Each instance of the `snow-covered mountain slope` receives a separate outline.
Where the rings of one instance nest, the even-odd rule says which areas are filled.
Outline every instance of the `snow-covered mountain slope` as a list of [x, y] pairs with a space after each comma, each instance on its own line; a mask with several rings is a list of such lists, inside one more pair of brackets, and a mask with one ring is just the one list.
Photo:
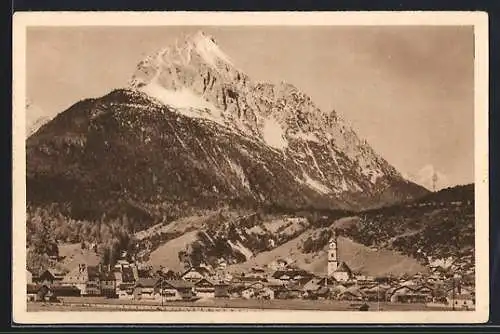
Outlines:
[[38, 130], [38, 129], [51, 120], [51, 117], [47, 114], [40, 108], [32, 102], [28, 100], [26, 104], [26, 113], [25, 111], [26, 119], [25, 123], [26, 129], [26, 138], [30, 136]]
[[263, 143], [296, 163], [299, 167], [299, 173], [295, 175], [296, 181], [324, 195], [338, 196], [345, 192], [357, 193], [361, 192], [374, 193], [382, 191], [390, 187], [392, 182], [403, 184], [408, 183], [394, 168], [372, 150], [366, 141], [360, 140], [356, 134], [336, 112], [326, 112], [319, 109], [310, 98], [293, 85], [283, 82], [277, 85], [253, 82], [249, 76], [234, 66], [230, 58], [221, 51], [214, 38], [199, 31], [145, 59], [138, 66], [131, 80], [131, 87], [142, 91], [165, 104], [177, 108], [179, 113], [189, 116], [213, 121], [247, 137]]
[[233, 65], [233, 61], [220, 50], [213, 38], [199, 32], [147, 58], [139, 64], [128, 89], [116, 90], [100, 98], [83, 100], [61, 113], [27, 140], [27, 182], [28, 202], [37, 205], [58, 203], [74, 216], [85, 217], [127, 213], [140, 216], [141, 221], [156, 220], [160, 217], [187, 214], [191, 211], [216, 208], [225, 205], [256, 208], [266, 206], [294, 209], [304, 208], [357, 210], [408, 200], [428, 193], [425, 189], [402, 178], [400, 174], [354, 133], [336, 113], [320, 111], [309, 97], [292, 85], [285, 83], [276, 85], [252, 82], [250, 77]]

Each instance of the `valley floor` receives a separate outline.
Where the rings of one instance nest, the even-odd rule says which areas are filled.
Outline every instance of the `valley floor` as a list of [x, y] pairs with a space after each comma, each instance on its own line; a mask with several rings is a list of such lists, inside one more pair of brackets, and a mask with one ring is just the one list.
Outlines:
[[[164, 302], [163, 306], [157, 302], [149, 302], [127, 301], [115, 299], [108, 299], [97, 297], [77, 297], [66, 299], [61, 303], [28, 303], [28, 311], [147, 311], [250, 311], [273, 310], [307, 310], [330, 311], [357, 311], [362, 304], [358, 302], [327, 300], [256, 300], [234, 299], [211, 299], [201, 300], [194, 302], [181, 301], [169, 302]], [[380, 302], [382, 303], [370, 302], [368, 311], [451, 311], [451, 308], [441, 307], [429, 307], [424, 304], [408, 303], [410, 304]]]

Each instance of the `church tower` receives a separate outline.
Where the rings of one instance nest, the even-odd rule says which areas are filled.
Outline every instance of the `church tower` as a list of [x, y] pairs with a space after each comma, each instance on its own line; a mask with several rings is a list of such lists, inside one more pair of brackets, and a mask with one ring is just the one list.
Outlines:
[[339, 261], [338, 263], [337, 250], [337, 236], [335, 230], [329, 242], [328, 253], [328, 267], [327, 269], [329, 278], [333, 274], [338, 267]]

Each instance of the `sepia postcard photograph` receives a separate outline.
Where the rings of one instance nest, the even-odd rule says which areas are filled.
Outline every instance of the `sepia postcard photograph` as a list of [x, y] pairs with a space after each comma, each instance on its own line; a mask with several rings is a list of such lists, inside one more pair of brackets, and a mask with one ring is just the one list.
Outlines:
[[17, 12], [13, 20], [13, 321], [20, 324], [332, 323], [486, 323], [489, 311], [488, 240], [488, 19], [486, 13], [472, 12], [240, 12]]

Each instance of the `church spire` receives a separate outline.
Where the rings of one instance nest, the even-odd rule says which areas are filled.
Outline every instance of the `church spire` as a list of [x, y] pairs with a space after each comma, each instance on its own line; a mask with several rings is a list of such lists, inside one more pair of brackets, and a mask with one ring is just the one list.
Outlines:
[[337, 235], [336, 231], [333, 231], [333, 233], [329, 241], [328, 248], [328, 260], [327, 271], [328, 277], [332, 276], [333, 272], [338, 268], [338, 264], [337, 243]]

